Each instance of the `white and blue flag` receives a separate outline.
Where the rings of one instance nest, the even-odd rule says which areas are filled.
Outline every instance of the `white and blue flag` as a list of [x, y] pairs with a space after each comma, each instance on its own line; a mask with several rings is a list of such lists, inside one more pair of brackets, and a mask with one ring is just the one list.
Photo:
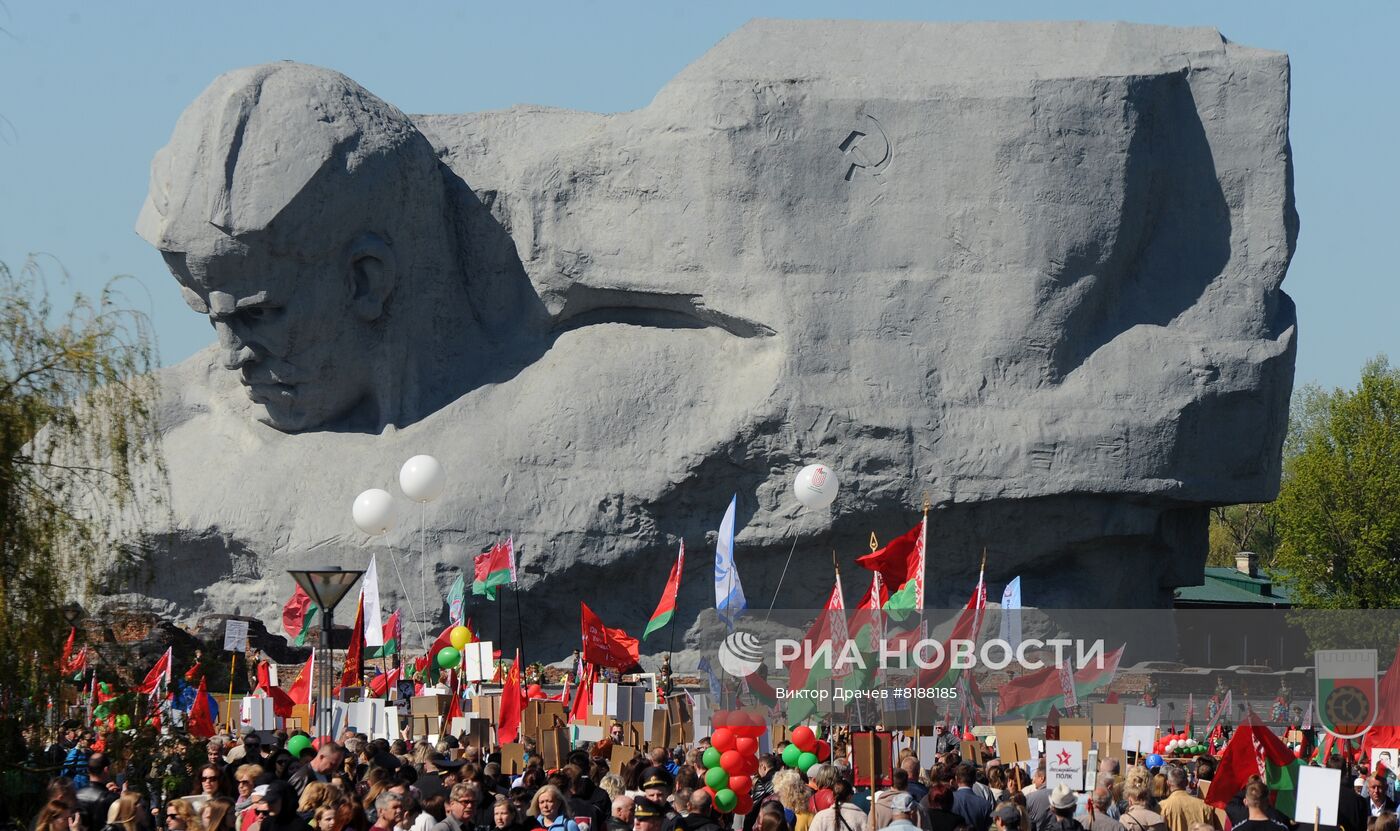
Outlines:
[[735, 493], [719, 527], [715, 559], [715, 587], [716, 609], [720, 617], [732, 632], [734, 616], [748, 608], [734, 560], [734, 541], [737, 501]]
[[1020, 576], [1018, 576], [1007, 584], [1004, 590], [1001, 603], [1000, 640], [1010, 644], [1013, 650], [1018, 647], [1022, 639], [1021, 610], [1022, 606]]

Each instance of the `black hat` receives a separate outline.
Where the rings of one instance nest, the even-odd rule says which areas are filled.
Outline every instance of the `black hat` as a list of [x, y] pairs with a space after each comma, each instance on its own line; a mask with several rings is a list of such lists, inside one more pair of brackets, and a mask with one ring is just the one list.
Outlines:
[[659, 819], [664, 817], [666, 813], [662, 806], [655, 802], [645, 797], [636, 797], [634, 800], [634, 818], [639, 819]]
[[1001, 820], [1006, 826], [1019, 826], [1021, 819], [1021, 813], [1014, 804], [1008, 802], [1000, 805], [992, 812], [992, 818]]
[[673, 787], [673, 782], [671, 776], [664, 768], [653, 766], [644, 770], [642, 776], [642, 786], [643, 790], [655, 787], [660, 787], [669, 790]]
[[456, 769], [461, 767], [467, 763], [464, 759], [454, 760], [445, 755], [434, 755], [430, 760], [435, 767], [446, 769]]

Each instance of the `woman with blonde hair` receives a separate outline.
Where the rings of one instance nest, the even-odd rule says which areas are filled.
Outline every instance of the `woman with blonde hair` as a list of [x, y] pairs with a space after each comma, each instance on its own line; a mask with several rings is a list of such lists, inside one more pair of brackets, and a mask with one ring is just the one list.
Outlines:
[[546, 784], [538, 789], [531, 801], [527, 813], [531, 817], [535, 819], [539, 827], [551, 831], [579, 831], [579, 827], [570, 816], [568, 805], [562, 792], [557, 786]]
[[796, 770], [783, 769], [773, 775], [772, 787], [787, 815], [784, 818], [793, 831], [807, 831], [814, 815], [812, 804], [812, 792], [803, 782], [800, 774]]
[[164, 810], [164, 827], [172, 831], [204, 831], [200, 819], [189, 800], [182, 798], [178, 798], [167, 803]]
[[108, 808], [107, 824], [102, 831], [138, 831], [138, 804], [141, 797], [139, 793], [129, 792], [124, 794]]
[[247, 810], [253, 803], [253, 791], [257, 784], [257, 780], [265, 776], [265, 770], [260, 764], [250, 763], [238, 767], [235, 776], [237, 793], [235, 801], [235, 811], [240, 814]]
[[312, 815], [321, 807], [332, 802], [341, 796], [340, 790], [329, 784], [317, 781], [312, 781], [307, 784], [298, 801], [297, 812], [304, 819], [310, 820]]

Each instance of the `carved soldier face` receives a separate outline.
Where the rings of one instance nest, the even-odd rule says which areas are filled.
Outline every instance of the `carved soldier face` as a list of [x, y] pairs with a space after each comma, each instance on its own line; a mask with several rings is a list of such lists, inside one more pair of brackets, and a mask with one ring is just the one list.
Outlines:
[[263, 423], [289, 433], [334, 423], [376, 418], [375, 375], [370, 357], [379, 339], [377, 328], [392, 281], [384, 253], [373, 253], [374, 239], [371, 243], [317, 256], [289, 256], [257, 241], [240, 241], [222, 246], [216, 253], [164, 253], [189, 307], [207, 316], [218, 337], [220, 365], [234, 371]]

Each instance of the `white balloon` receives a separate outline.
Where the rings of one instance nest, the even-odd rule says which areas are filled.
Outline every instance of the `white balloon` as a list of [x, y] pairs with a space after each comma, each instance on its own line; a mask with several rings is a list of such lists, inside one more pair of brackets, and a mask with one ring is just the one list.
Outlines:
[[366, 534], [373, 536], [379, 536], [392, 529], [396, 523], [397, 513], [392, 496], [386, 490], [375, 488], [364, 491], [356, 497], [352, 507], [352, 515], [355, 525]]
[[825, 508], [831, 504], [836, 497], [839, 486], [837, 478], [832, 470], [824, 464], [817, 463], [806, 466], [797, 475], [793, 484], [794, 493], [799, 502], [805, 507], [813, 509]]
[[444, 491], [446, 482], [444, 469], [437, 459], [429, 455], [417, 455], [404, 462], [399, 474], [399, 483], [405, 495], [416, 502], [425, 503], [436, 499]]

